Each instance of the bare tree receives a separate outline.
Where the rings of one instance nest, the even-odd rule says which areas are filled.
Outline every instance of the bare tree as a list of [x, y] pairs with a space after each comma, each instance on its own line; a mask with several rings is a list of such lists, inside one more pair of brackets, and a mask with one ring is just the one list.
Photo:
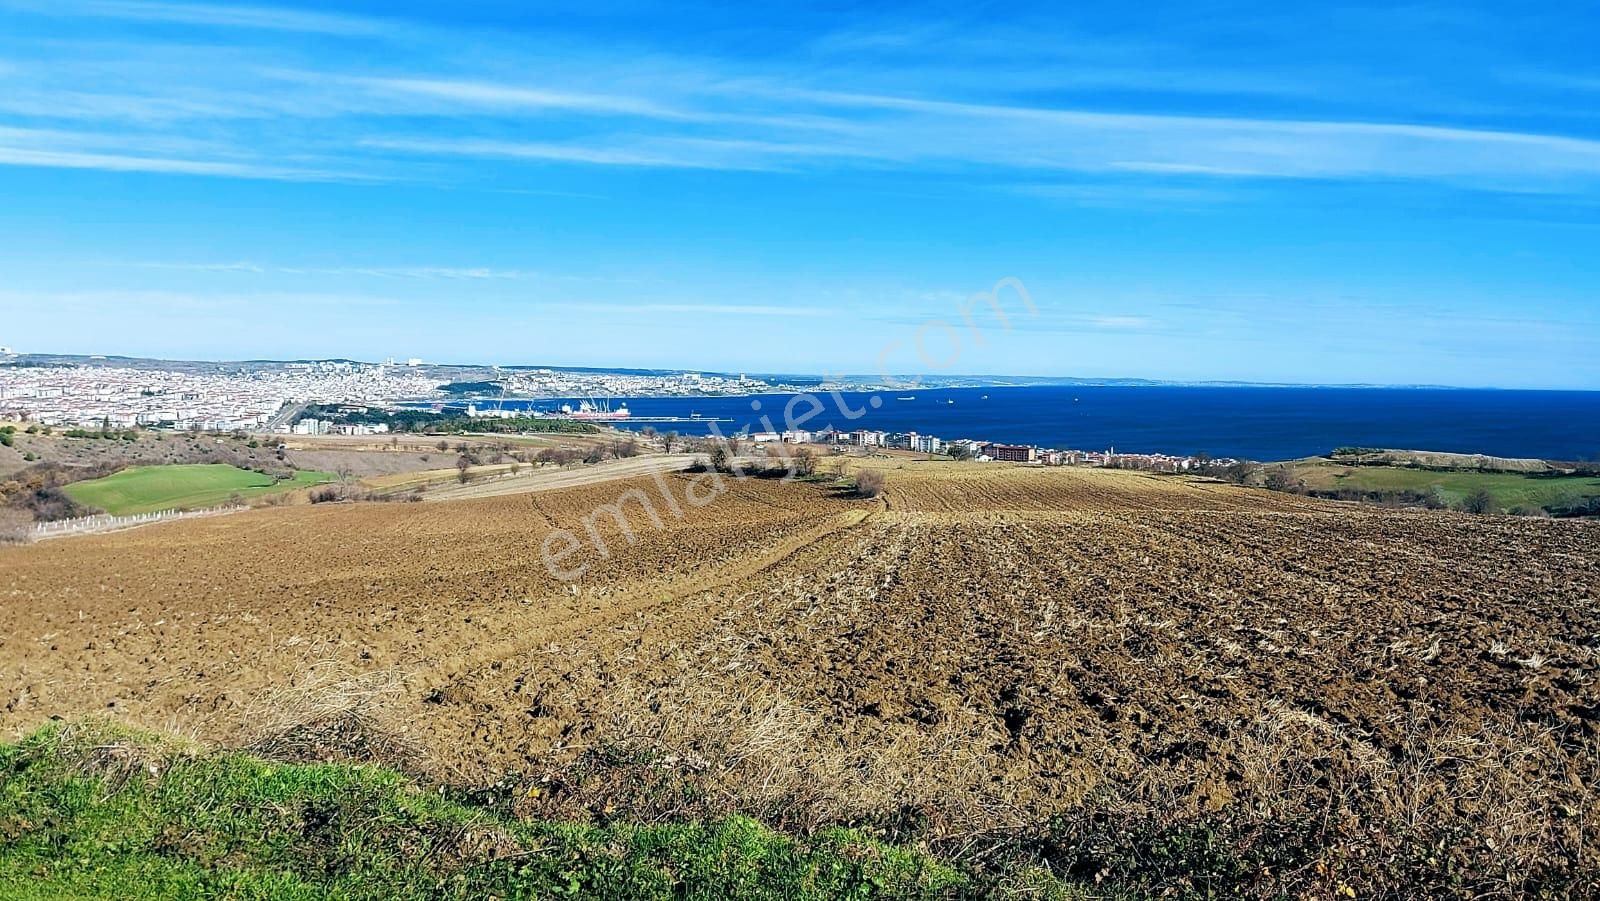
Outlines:
[[732, 456], [727, 445], [722, 442], [714, 442], [708, 452], [708, 456], [711, 469], [717, 472], [732, 472]]
[[465, 454], [462, 454], [457, 457], [456, 466], [458, 473], [458, 479], [460, 483], [465, 484], [470, 481], [471, 477], [469, 470], [471, 462]]
[[791, 471], [796, 477], [809, 478], [815, 474], [817, 466], [817, 456], [810, 448], [801, 447], [791, 456]]
[[674, 431], [668, 431], [660, 435], [665, 453], [672, 453], [675, 447], [678, 445], [679, 437], [678, 433]]

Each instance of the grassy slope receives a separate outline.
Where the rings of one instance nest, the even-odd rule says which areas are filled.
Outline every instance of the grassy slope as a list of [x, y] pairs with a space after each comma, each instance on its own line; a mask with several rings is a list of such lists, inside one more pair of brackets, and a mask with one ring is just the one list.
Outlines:
[[66, 487], [67, 494], [80, 503], [99, 508], [117, 516], [177, 508], [202, 508], [220, 505], [235, 493], [247, 497], [304, 487], [335, 478], [331, 473], [298, 471], [294, 479], [275, 483], [269, 476], [224, 464], [182, 464], [134, 467], [103, 478], [75, 483]]
[[512, 821], [440, 797], [387, 770], [338, 764], [278, 765], [240, 754], [194, 754], [159, 739], [104, 725], [70, 727], [49, 726], [14, 745], [0, 745], [0, 897], [20, 899], [75, 898], [154, 899], [215, 897], [314, 899], [608, 897], [613, 898], [722, 897], [851, 898], [947, 896], [962, 891], [964, 878], [920, 853], [886, 846], [844, 829], [801, 840], [778, 835], [747, 819], [649, 826], [598, 826]]
[[1600, 496], [1600, 478], [1579, 476], [1552, 478], [1538, 478], [1514, 472], [1440, 472], [1402, 467], [1348, 466], [1322, 462], [1298, 464], [1295, 468], [1297, 476], [1306, 481], [1308, 487], [1317, 490], [1336, 490], [1345, 487], [1361, 490], [1409, 490], [1423, 492], [1437, 486], [1446, 500], [1455, 503], [1479, 488], [1487, 489], [1501, 507], [1510, 508], [1523, 504], [1544, 506], [1563, 494], [1573, 494], [1581, 497]]

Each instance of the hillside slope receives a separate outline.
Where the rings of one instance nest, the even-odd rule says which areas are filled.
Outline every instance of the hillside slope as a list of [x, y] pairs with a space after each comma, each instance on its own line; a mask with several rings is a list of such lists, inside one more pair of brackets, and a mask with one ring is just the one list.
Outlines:
[[680, 474], [534, 494], [432, 504], [273, 509], [0, 552], [3, 727], [15, 735], [51, 717], [109, 711], [136, 724], [179, 728], [211, 741], [394, 761], [446, 782], [499, 785], [517, 812], [567, 818], [709, 818], [737, 812], [800, 831], [831, 824], [869, 824], [970, 859], [1025, 852], [1065, 873], [1100, 872], [1129, 886], [1206, 866], [1210, 887], [1263, 895], [1278, 891], [1571, 892], [1600, 845], [1599, 692], [1600, 524], [1391, 511], [1138, 473], [910, 463], [892, 471], [883, 501], [855, 501], [817, 484], [741, 481], [710, 505], [674, 513], [658, 499], [659, 531], [635, 511], [636, 544], [606, 525], [607, 554], [584, 548], [585, 576], [565, 583], [544, 570], [538, 548], [553, 527], [582, 532], [583, 517], [627, 488], [684, 498], [692, 477]]

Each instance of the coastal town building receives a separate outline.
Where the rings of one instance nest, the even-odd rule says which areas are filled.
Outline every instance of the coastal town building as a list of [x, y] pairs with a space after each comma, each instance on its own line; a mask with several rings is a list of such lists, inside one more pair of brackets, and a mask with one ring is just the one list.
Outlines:
[[983, 445], [980, 456], [985, 456], [992, 460], [1006, 462], [1035, 462], [1037, 451], [1035, 447], [1027, 445], [990, 443]]

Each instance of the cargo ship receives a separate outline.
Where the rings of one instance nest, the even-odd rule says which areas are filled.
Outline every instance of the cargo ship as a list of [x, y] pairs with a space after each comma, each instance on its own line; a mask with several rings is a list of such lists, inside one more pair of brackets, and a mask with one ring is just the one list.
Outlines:
[[590, 421], [605, 421], [624, 420], [631, 417], [631, 413], [625, 403], [613, 409], [608, 400], [598, 404], [584, 399], [575, 410], [570, 404], [565, 404], [559, 409], [562, 415], [575, 420]]

